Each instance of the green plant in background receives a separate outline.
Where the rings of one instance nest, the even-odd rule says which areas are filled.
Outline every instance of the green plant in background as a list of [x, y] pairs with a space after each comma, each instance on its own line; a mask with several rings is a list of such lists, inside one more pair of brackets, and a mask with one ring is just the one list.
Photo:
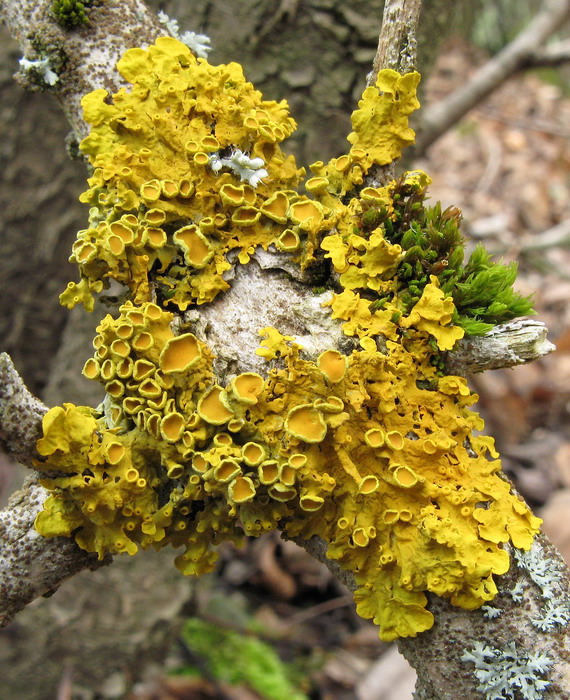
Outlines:
[[544, 3], [539, 0], [465, 0], [453, 3], [442, 3], [442, 5], [453, 4], [454, 8], [453, 23], [454, 27], [468, 42], [485, 51], [494, 54], [503, 49], [536, 14]]
[[[307, 695], [300, 690], [294, 678], [295, 674], [291, 666], [281, 660], [271, 645], [255, 637], [232, 630], [224, 629], [216, 625], [197, 618], [191, 618], [186, 623], [183, 630], [183, 639], [188, 648], [201, 660], [208, 673], [217, 680], [234, 685], [244, 684], [268, 700], [307, 700]], [[181, 669], [181, 673], [192, 673], [197, 670], [191, 666]]]

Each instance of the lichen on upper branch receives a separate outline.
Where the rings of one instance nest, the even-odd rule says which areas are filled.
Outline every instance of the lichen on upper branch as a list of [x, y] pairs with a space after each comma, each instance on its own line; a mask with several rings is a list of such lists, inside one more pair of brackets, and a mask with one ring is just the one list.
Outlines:
[[[367, 88], [354, 116], [348, 154], [311, 165], [312, 176], [301, 185], [304, 172], [278, 145], [296, 128], [285, 103], [264, 101], [235, 64], [213, 67], [173, 38], [161, 38], [151, 48], [128, 50], [117, 67], [133, 87], [111, 96], [101, 89], [84, 97], [85, 118], [93, 127], [81, 147], [95, 169], [81, 200], [91, 205], [89, 227], [79, 233], [72, 254], [82, 277], [62, 294], [62, 304], [92, 307], [94, 295], [115, 280], [127, 287], [131, 299], [101, 322], [83, 374], [105, 385], [106, 399], [97, 410], [65, 404], [46, 414], [37, 465], [51, 494], [35, 525], [45, 536], [73, 536], [81, 547], [100, 556], [171, 544], [185, 548], [175, 561], [183, 573], [201, 573], [213, 567], [217, 543], [280, 528], [289, 537], [320, 537], [328, 543], [328, 556], [355, 575], [357, 612], [378, 622], [383, 640], [417, 634], [433, 625], [425, 594], [428, 590], [470, 610], [492, 600], [497, 591], [494, 577], [510, 568], [503, 542], [528, 550], [540, 523], [503, 479], [492, 438], [477, 434], [484, 423], [469, 407], [477, 400], [462, 377], [443, 375], [442, 356], [466, 333], [483, 333], [492, 325], [530, 311], [530, 302], [511, 291], [515, 269], [494, 264], [481, 248], [464, 264], [458, 211], [425, 206], [428, 175], [415, 170], [379, 188], [365, 184], [370, 167], [390, 163], [413, 138], [406, 118], [418, 105], [415, 93], [419, 75], [381, 71], [376, 86]], [[230, 287], [229, 269], [236, 264], [246, 265], [258, 246], [287, 252], [302, 269], [317, 262], [330, 266], [330, 314], [354, 342], [311, 356], [277, 328], [260, 328], [259, 354], [267, 362], [264, 373], [245, 372], [221, 381], [214, 372], [214, 355], [195, 327], [182, 321], [180, 312], [211, 302]]]

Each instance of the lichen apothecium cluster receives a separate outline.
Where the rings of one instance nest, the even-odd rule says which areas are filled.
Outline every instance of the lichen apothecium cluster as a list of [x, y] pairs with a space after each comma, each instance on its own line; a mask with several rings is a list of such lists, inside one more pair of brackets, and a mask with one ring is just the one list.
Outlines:
[[[484, 423], [469, 407], [477, 400], [462, 377], [444, 375], [440, 358], [465, 334], [483, 333], [495, 324], [530, 311], [529, 302], [511, 290], [516, 269], [492, 263], [481, 248], [464, 263], [458, 211], [425, 206], [428, 175], [414, 170], [383, 186], [371, 186], [366, 178], [371, 168], [392, 162], [414, 138], [407, 116], [419, 106], [415, 94], [420, 75], [381, 71], [375, 86], [367, 88], [352, 119], [349, 153], [311, 166], [310, 179], [278, 145], [296, 128], [285, 102], [264, 101], [236, 64], [213, 66], [173, 38], [159, 38], [153, 47], [126, 51], [117, 68], [132, 86], [110, 97], [100, 89], [83, 98], [85, 118], [93, 127], [81, 147], [94, 169], [82, 201], [91, 205], [89, 227], [79, 232], [72, 254], [82, 277], [62, 294], [62, 303], [93, 308], [93, 296], [115, 280], [127, 286], [131, 298], [100, 324], [83, 374], [105, 386], [106, 398], [98, 410], [67, 404], [51, 409], [45, 417], [37, 465], [51, 494], [35, 525], [44, 536], [73, 536], [82, 548], [100, 555], [136, 552], [141, 547], [182, 546], [175, 565], [186, 575], [211, 571], [216, 559], [215, 545], [280, 528], [289, 538], [318, 536], [328, 543], [328, 557], [354, 573], [358, 613], [377, 622], [383, 640], [415, 635], [433, 625], [425, 593], [430, 591], [470, 610], [492, 599], [497, 591], [493, 576], [507, 572], [510, 558], [501, 543], [528, 550], [540, 523], [502, 477], [492, 438], [478, 434]], [[246, 265], [258, 246], [286, 252], [302, 269], [319, 260], [331, 268], [326, 305], [353, 342], [346, 354], [332, 347], [313, 358], [277, 328], [261, 328], [258, 354], [266, 360], [265, 373], [245, 372], [222, 382], [213, 372], [213, 353], [195, 327], [180, 320], [187, 309], [200, 309], [230, 287], [226, 272], [235, 264]]]

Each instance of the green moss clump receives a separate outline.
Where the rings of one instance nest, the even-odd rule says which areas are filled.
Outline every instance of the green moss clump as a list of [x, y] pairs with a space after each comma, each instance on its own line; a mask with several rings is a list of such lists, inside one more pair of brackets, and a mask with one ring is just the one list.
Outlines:
[[89, 20], [86, 9], [92, 5], [92, 0], [84, 0], [81, 2], [78, 0], [54, 0], [51, 7], [51, 12], [56, 21], [65, 29], [70, 30], [82, 25], [88, 24]]
[[455, 206], [442, 210], [441, 205], [425, 206], [426, 188], [400, 180], [394, 192], [394, 211], [390, 217], [383, 209], [371, 209], [362, 216], [362, 230], [381, 225], [388, 240], [401, 246], [404, 253], [397, 272], [400, 287], [398, 297], [403, 313], [407, 314], [421, 296], [432, 275], [437, 277], [442, 291], [453, 299], [456, 311], [452, 322], [463, 328], [468, 335], [484, 335], [496, 325], [521, 316], [533, 314], [532, 299], [518, 294], [512, 287], [517, 275], [517, 263], [505, 264], [492, 262], [490, 254], [479, 244], [467, 261], [464, 261], [465, 245], [460, 231], [461, 213]]
[[[291, 678], [291, 670], [279, 657], [270, 645], [254, 637], [231, 630], [223, 629], [197, 618], [192, 618], [186, 622], [183, 632], [183, 640], [195, 654], [200, 657], [209, 673], [218, 680], [234, 685], [245, 684], [268, 700], [307, 700], [307, 695], [296, 687]], [[192, 673], [193, 669], [188, 667], [184, 672]]]

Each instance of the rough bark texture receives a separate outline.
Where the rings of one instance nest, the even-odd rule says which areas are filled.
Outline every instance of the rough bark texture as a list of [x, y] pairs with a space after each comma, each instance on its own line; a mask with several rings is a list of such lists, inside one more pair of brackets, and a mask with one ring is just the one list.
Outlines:
[[373, 70], [368, 79], [368, 84], [373, 84], [380, 69], [388, 68], [404, 73], [415, 70], [417, 66], [417, 45], [416, 34], [421, 6], [421, 0], [387, 0], [384, 10], [384, 18], [377, 51], [373, 64]]
[[[554, 662], [548, 677], [551, 683], [546, 697], [559, 700], [568, 699], [570, 684], [570, 634], [560, 625], [555, 625], [552, 630], [542, 631], [535, 625], [550, 604], [570, 614], [570, 581], [566, 564], [558, 552], [543, 534], [535, 540], [525, 565], [513, 562], [508, 573], [498, 579], [499, 594], [490, 604], [472, 612], [452, 606], [446, 599], [430, 595], [428, 608], [435, 616], [435, 626], [417, 637], [398, 640], [398, 648], [418, 674], [414, 700], [456, 700], [460, 698], [476, 700], [485, 696], [478, 689], [479, 682], [474, 675], [474, 664], [460, 658], [478, 642], [505, 651], [513, 641], [522, 658], [530, 652], [543, 652]], [[351, 590], [356, 588], [352, 574], [342, 571], [336, 562], [326, 559], [326, 544], [315, 537], [308, 541], [297, 541], [313, 556], [327, 565], [332, 574]], [[532, 565], [540, 561], [545, 563], [550, 585], [545, 589], [538, 585]], [[522, 589], [521, 599], [514, 600], [511, 592]], [[489, 607], [499, 611], [497, 617], [492, 618], [488, 611]], [[502, 695], [492, 695], [487, 697], [505, 697]]]
[[533, 361], [553, 351], [556, 347], [547, 340], [547, 328], [540, 322], [529, 320], [518, 320], [498, 326], [485, 336], [481, 337], [468, 337], [461, 340], [454, 352], [450, 353], [446, 360], [446, 371], [451, 374], [462, 374], [480, 372], [486, 370], [510, 367]]
[[[473, 699], [483, 697], [477, 690], [478, 682], [474, 677], [474, 664], [461, 658], [464, 653], [472, 650], [476, 641], [505, 651], [513, 641], [523, 657], [531, 651], [547, 654], [554, 664], [548, 676], [551, 684], [545, 697], [561, 700], [569, 696], [570, 668], [570, 635], [561, 625], [549, 631], [541, 631], [530, 621], [539, 619], [547, 603], [542, 590], [532, 579], [532, 570], [513, 562], [508, 573], [498, 579], [500, 593], [489, 605], [501, 613], [491, 620], [486, 606], [478, 610], [468, 611], [456, 608], [444, 599], [430, 595], [429, 609], [435, 616], [437, 621], [433, 628], [415, 639], [403, 639], [398, 642], [398, 648], [417, 672], [418, 678], [414, 700], [454, 700], [458, 698]], [[549, 573], [552, 579], [552, 602], [563, 610], [569, 611], [570, 595], [570, 583], [567, 566], [561, 556], [544, 535], [539, 535], [530, 552], [540, 560], [548, 562]], [[509, 592], [520, 586], [524, 591], [522, 600], [515, 602]]]
[[35, 453], [35, 443], [41, 435], [41, 420], [47, 409], [28, 390], [17, 373], [9, 356], [5, 353], [0, 353], [0, 448], [24, 464], [30, 464]]
[[63, 581], [86, 568], [96, 568], [102, 564], [93, 556], [79, 549], [73, 540], [66, 538], [55, 538], [48, 540], [40, 536], [34, 529], [34, 519], [42, 508], [47, 492], [38, 482], [37, 477], [31, 477], [20, 490], [13, 495], [5, 509], [0, 512], [0, 626], [4, 626], [10, 622], [16, 613], [33, 600], [57, 588]]
[[[125, 0], [121, 3], [111, 2], [95, 2], [90, 11], [90, 22], [71, 31], [65, 30], [57, 24], [50, 12], [52, 3], [48, 0], [31, 3], [2, 0], [0, 4], [1, 16], [11, 34], [26, 57], [35, 57], [39, 45], [48, 53], [57, 53], [64, 58], [63, 70], [59, 73], [59, 80], [52, 88], [76, 137], [81, 138], [87, 134], [88, 128], [82, 118], [80, 99], [89, 91], [100, 88], [115, 92], [122, 83], [117, 71], [109, 72], [109, 66], [114, 66], [126, 48], [147, 45], [153, 42], [157, 36], [167, 34], [155, 16], [141, 0]], [[23, 85], [33, 89], [34, 85], [24, 73], [21, 79]]]

